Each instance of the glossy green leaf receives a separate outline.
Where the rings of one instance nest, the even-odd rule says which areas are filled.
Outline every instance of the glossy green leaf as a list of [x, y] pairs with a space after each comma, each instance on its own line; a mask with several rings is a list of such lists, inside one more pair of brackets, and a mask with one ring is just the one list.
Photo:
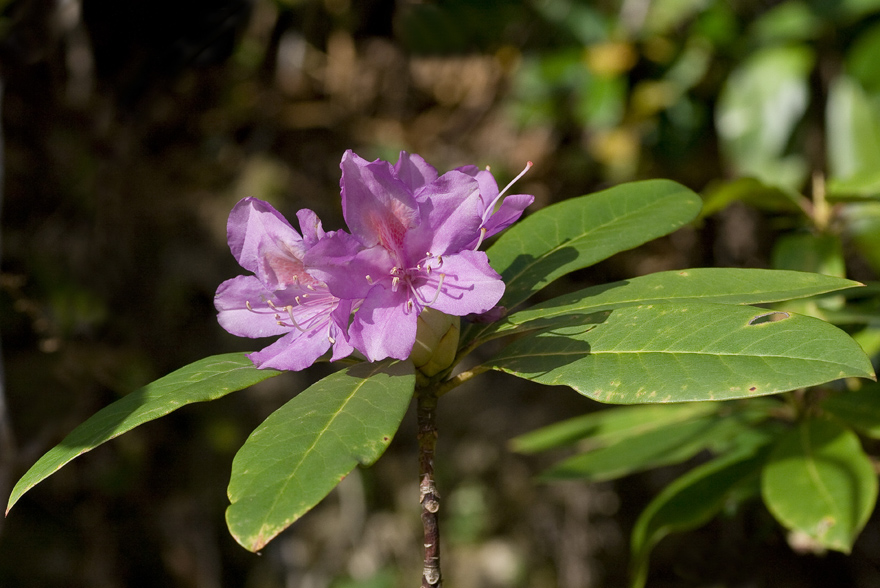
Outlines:
[[518, 339], [485, 364], [489, 367], [543, 384], [569, 386], [582, 394], [602, 402], [624, 404], [733, 399], [782, 392], [846, 377], [874, 377], [872, 366], [860, 347], [844, 332], [829, 324], [814, 318], [744, 306], [689, 302], [641, 305], [584, 315], [570, 315], [570, 324], [540, 331]]
[[826, 111], [828, 156], [830, 176], [827, 185], [829, 196], [839, 197], [854, 196], [868, 197], [880, 195], [880, 107], [869, 98], [859, 84], [847, 76], [838, 76], [830, 88]]
[[330, 375], [302, 392], [267, 418], [250, 436], [234, 459], [228, 493], [231, 504], [227, 510], [227, 523], [232, 534], [239, 543], [251, 551], [257, 551], [319, 502], [359, 464], [370, 465], [378, 459], [390, 443], [412, 398], [415, 382], [414, 370], [411, 363], [387, 361], [375, 364], [360, 364]]
[[857, 390], [834, 394], [824, 399], [821, 404], [822, 409], [871, 438], [880, 439], [880, 385], [872, 383], [864, 386]]
[[564, 201], [540, 210], [509, 228], [487, 252], [492, 266], [504, 278], [506, 290], [500, 304], [511, 309], [554, 280], [568, 273], [591, 265], [621, 251], [627, 250], [676, 230], [691, 220], [700, 212], [700, 198], [689, 189], [668, 180], [651, 180], [624, 184], [593, 194]]
[[646, 584], [650, 552], [661, 539], [671, 533], [691, 530], [703, 525], [720, 513], [727, 503], [736, 498], [742, 499], [749, 495], [757, 493], [757, 480], [766, 452], [742, 451], [722, 456], [691, 470], [668, 485], [646, 508], [640, 515], [633, 529], [631, 537], [631, 588], [641, 588]]
[[872, 512], [876, 501], [878, 489], [877, 476], [870, 459], [863, 451], [857, 436], [850, 430], [832, 421], [810, 419], [802, 422], [779, 440], [769, 457], [762, 474], [761, 483], [762, 496], [769, 510], [780, 523], [790, 530], [804, 533], [826, 548], [847, 553]]
[[259, 370], [243, 353], [233, 353], [205, 358], [177, 370], [137, 390], [99, 411], [71, 432], [63, 441], [40, 458], [17, 483], [9, 499], [7, 513], [23, 494], [78, 456], [142, 424], [162, 417], [188, 404], [218, 399], [232, 392], [242, 389], [283, 372], [272, 370]]
[[859, 282], [820, 274], [792, 271], [726, 268], [695, 268], [687, 270], [660, 272], [623, 281], [591, 287], [555, 298], [510, 315], [498, 322], [488, 325], [478, 325], [473, 329], [472, 336], [486, 337], [487, 333], [503, 334], [513, 329], [552, 325], [558, 322], [565, 324], [569, 316], [587, 314], [602, 310], [665, 302], [708, 302], [728, 304], [760, 304], [806, 297], [843, 289], [861, 286]]
[[717, 412], [721, 406], [716, 403], [683, 403], [666, 405], [649, 405], [628, 407], [608, 408], [553, 424], [517, 437], [511, 440], [511, 447], [514, 451], [529, 454], [571, 444], [588, 437], [590, 444], [600, 446], [611, 445], [622, 440], [713, 413]]
[[806, 111], [809, 95], [808, 78], [814, 62], [813, 52], [806, 46], [792, 45], [767, 48], [757, 51], [745, 61], [730, 75], [719, 96], [716, 112], [716, 124], [723, 153], [734, 166], [738, 175], [755, 177], [766, 184], [796, 190], [806, 178], [806, 163], [801, 155], [786, 155], [786, 149], [795, 128]]

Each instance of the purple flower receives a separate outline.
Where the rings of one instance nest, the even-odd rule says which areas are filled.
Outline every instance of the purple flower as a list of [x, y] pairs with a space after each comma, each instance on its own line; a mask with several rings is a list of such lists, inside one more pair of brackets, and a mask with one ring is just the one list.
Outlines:
[[308, 272], [302, 260], [310, 249], [334, 233], [325, 233], [317, 216], [311, 210], [301, 210], [297, 214], [303, 233], [302, 237], [270, 204], [254, 198], [245, 198], [236, 205], [230, 214], [227, 227], [228, 239], [231, 251], [242, 267], [255, 274], [236, 277], [221, 284], [216, 293], [215, 302], [221, 326], [234, 335], [249, 337], [284, 336], [266, 348], [248, 356], [257, 367], [299, 371], [309, 366], [333, 346], [332, 361], [348, 356], [354, 350], [348, 341], [347, 329], [353, 300], [342, 300], [330, 293], [326, 285]]
[[339, 232], [308, 250], [303, 258], [311, 274], [326, 283], [330, 293], [341, 299], [359, 301], [348, 331], [350, 343], [372, 361], [390, 357], [404, 359], [409, 356], [415, 340], [418, 315], [427, 307], [456, 316], [489, 311], [499, 301], [504, 291], [504, 282], [490, 266], [486, 254], [475, 250], [484, 237], [502, 229], [518, 217], [532, 197], [524, 197], [493, 215], [498, 189], [490, 174], [471, 168], [450, 171], [441, 176], [420, 157], [403, 152], [396, 166], [381, 160], [368, 162], [349, 150], [343, 155], [341, 181], [343, 213], [352, 235]]
[[236, 277], [221, 284], [214, 299], [219, 322], [229, 333], [248, 337], [283, 336], [265, 349], [249, 355], [257, 367], [301, 371], [332, 348], [331, 361], [346, 357], [356, 349], [372, 362], [389, 357], [406, 360], [413, 350], [419, 316], [426, 308], [451, 316], [480, 315], [494, 308], [504, 292], [504, 283], [489, 264], [486, 254], [477, 250], [483, 240], [513, 223], [534, 198], [527, 195], [509, 196], [499, 205], [502, 195], [489, 171], [467, 166], [440, 175], [420, 157], [402, 152], [396, 166], [384, 161], [367, 162], [349, 150], [342, 157], [342, 208], [350, 231], [325, 232], [317, 216], [310, 209], [297, 212], [302, 236], [269, 204], [251, 197], [240, 201], [230, 214], [227, 230], [230, 248], [237, 261], [254, 275]]

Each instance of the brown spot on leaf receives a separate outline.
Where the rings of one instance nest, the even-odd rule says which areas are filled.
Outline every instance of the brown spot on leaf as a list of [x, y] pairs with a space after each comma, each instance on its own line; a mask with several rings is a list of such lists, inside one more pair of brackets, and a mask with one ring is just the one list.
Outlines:
[[754, 392], [758, 389], [754, 386], [753, 386], [749, 388], [750, 393], [751, 392]]
[[749, 326], [758, 325], [767, 323], [776, 322], [790, 318], [791, 314], [781, 311], [773, 311], [754, 316], [748, 323]]

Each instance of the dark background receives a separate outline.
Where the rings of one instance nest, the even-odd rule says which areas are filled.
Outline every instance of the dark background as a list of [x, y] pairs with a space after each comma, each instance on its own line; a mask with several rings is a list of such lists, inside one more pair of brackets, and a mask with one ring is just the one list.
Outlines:
[[[291, 219], [298, 208], [315, 209], [328, 229], [342, 228], [338, 164], [344, 149], [394, 161], [402, 148], [420, 154], [442, 171], [465, 164], [490, 165], [502, 186], [530, 160], [536, 164], [514, 190], [537, 195], [535, 208], [627, 180], [666, 176], [699, 191], [734, 173], [719, 151], [712, 113], [722, 82], [752, 47], [742, 38], [752, 22], [780, 3], [768, 1], [709, 2], [701, 9], [676, 8], [667, 26], [639, 12], [648, 2], [478, 1], [416, 2], [329, 0], [132, 0], [0, 1], [0, 68], [4, 145], [0, 311], [6, 405], [0, 430], [0, 497], [49, 448], [96, 410], [157, 377], [206, 355], [256, 349], [260, 343], [231, 337], [217, 325], [212, 300], [217, 284], [241, 272], [225, 245], [225, 216], [245, 195], [267, 199]], [[321, 504], [256, 556], [239, 547], [224, 529], [225, 487], [232, 457], [252, 429], [294, 394], [329, 372], [325, 366], [287, 375], [209, 404], [191, 406], [133, 431], [75, 461], [28, 493], [0, 525], [0, 587], [389, 587], [413, 585], [421, 571], [414, 417], [409, 414], [387, 454], [370, 470], [358, 470]], [[611, 587], [624, 585], [629, 531], [640, 508], [681, 469], [669, 468], [612, 483], [537, 485], [530, 480], [552, 456], [525, 459], [506, 450], [509, 437], [598, 407], [574, 393], [490, 375], [453, 393], [441, 403], [438, 469], [443, 497], [444, 571], [449, 586]], [[878, 527], [872, 520], [850, 559], [839, 554], [795, 555], [764, 508], [754, 504], [698, 531], [667, 539], [656, 549], [650, 586], [873, 586], [877, 580]], [[665, 269], [710, 265], [768, 267], [770, 246], [781, 227], [767, 214], [739, 204], [695, 226], [566, 278], [544, 295]], [[709, 66], [669, 96], [648, 83], [664, 80], [696, 37], [711, 48]], [[876, 21], [870, 9], [812, 39], [828, 69], [838, 66], [850, 35]], [[799, 135], [811, 169], [824, 169], [821, 135], [809, 134], [823, 113], [809, 111]], [[808, 4], [816, 18], [834, 18], [834, 2]], [[877, 279], [869, 264], [856, 262], [857, 279]], [[813, 91], [823, 92], [820, 66]]]

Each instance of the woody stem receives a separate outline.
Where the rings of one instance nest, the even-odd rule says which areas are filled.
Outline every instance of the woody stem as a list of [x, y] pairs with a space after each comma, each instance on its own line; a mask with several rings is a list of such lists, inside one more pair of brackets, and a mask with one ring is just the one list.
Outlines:
[[438, 434], [436, 420], [437, 397], [434, 388], [425, 388], [420, 390], [417, 396], [417, 413], [420, 477], [420, 500], [422, 507], [421, 517], [424, 530], [424, 567], [421, 588], [441, 588], [440, 558], [440, 536], [438, 524], [439, 496], [437, 492], [434, 477], [434, 455]]

